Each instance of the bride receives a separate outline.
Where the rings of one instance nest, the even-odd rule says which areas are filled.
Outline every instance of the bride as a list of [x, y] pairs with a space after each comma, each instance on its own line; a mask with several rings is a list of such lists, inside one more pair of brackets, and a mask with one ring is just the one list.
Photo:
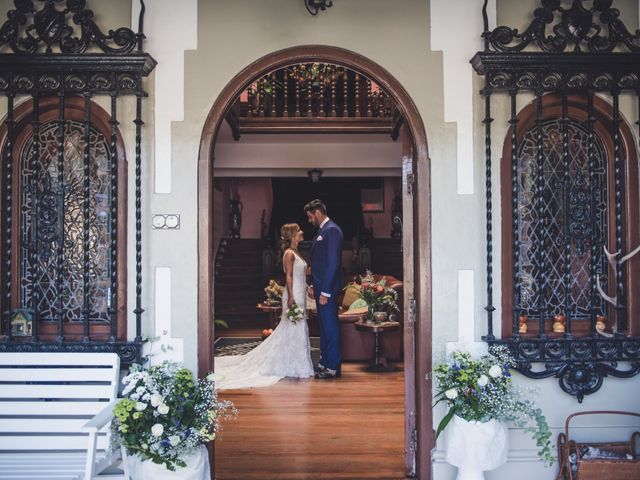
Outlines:
[[[286, 285], [282, 300], [283, 310], [280, 322], [271, 335], [264, 340], [260, 345], [245, 355], [219, 357], [215, 358], [215, 372], [221, 375], [222, 379], [216, 381], [216, 390], [270, 386], [285, 377], [306, 378], [315, 375], [310, 355], [310, 344], [307, 320], [306, 300], [307, 296], [306, 273], [307, 265], [298, 252], [298, 243], [303, 240], [303, 232], [296, 223], [282, 225], [281, 232], [281, 242], [283, 253], [283, 264], [286, 276]], [[295, 303], [303, 308], [304, 314], [302, 319], [294, 323], [287, 316], [287, 309]]]

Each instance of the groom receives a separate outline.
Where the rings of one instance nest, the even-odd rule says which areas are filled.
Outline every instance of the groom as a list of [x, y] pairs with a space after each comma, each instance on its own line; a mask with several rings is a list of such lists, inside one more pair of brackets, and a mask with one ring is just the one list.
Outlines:
[[311, 247], [311, 261], [313, 292], [317, 307], [320, 329], [320, 361], [316, 370], [315, 377], [319, 379], [328, 379], [340, 377], [341, 372], [340, 332], [339, 327], [337, 298], [342, 287], [341, 272], [341, 262], [343, 234], [339, 226], [328, 218], [325, 204], [316, 199], [308, 203], [304, 208], [310, 223], [319, 229]]

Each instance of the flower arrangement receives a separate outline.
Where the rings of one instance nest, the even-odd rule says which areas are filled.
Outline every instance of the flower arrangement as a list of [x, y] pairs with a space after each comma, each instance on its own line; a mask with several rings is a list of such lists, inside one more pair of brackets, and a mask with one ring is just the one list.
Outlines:
[[264, 304], [271, 306], [280, 306], [282, 303], [282, 298], [284, 290], [284, 287], [280, 285], [273, 279], [269, 281], [269, 285], [264, 289], [265, 293], [265, 297]]
[[201, 380], [194, 380], [191, 371], [174, 362], [167, 362], [145, 369], [135, 363], [131, 368], [130, 373], [122, 380], [125, 385], [123, 392], [124, 398], [117, 403], [114, 409], [114, 419], [111, 424], [113, 450], [123, 445], [129, 454], [138, 454], [142, 459], [165, 465], [168, 470], [186, 466], [184, 459], [196, 451], [200, 445], [213, 440], [221, 427], [221, 420], [232, 416], [237, 413], [231, 402], [218, 400], [214, 387], [216, 377], [214, 373]]
[[295, 324], [304, 318], [304, 311], [302, 307], [295, 303], [293, 303], [287, 310], [287, 316], [288, 320]]
[[366, 302], [369, 308], [369, 316], [373, 318], [373, 313], [377, 311], [385, 311], [390, 314], [400, 311], [397, 304], [397, 292], [386, 285], [386, 276], [376, 282], [371, 271], [367, 270], [366, 275], [359, 277], [357, 282], [347, 287], [356, 289], [357, 295]]
[[555, 462], [551, 452], [550, 431], [545, 418], [540, 409], [519, 390], [512, 382], [510, 370], [516, 364], [505, 346], [492, 346], [488, 354], [474, 360], [468, 352], [453, 352], [453, 363], [438, 364], [433, 372], [439, 388], [435, 396], [436, 403], [445, 402], [450, 409], [438, 426], [436, 439], [455, 415], [467, 421], [487, 422], [492, 419], [504, 422], [510, 422], [532, 434], [539, 449], [538, 455], [550, 466]]

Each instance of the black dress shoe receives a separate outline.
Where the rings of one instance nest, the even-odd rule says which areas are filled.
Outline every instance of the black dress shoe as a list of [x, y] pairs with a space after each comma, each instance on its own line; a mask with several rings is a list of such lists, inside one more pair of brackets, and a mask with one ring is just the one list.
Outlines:
[[314, 366], [314, 373], [318, 373], [326, 369], [327, 368], [319, 364], [316, 366]]
[[339, 378], [340, 376], [341, 375], [337, 372], [333, 373], [327, 369], [325, 369], [316, 373], [315, 376], [316, 379], [328, 379]]

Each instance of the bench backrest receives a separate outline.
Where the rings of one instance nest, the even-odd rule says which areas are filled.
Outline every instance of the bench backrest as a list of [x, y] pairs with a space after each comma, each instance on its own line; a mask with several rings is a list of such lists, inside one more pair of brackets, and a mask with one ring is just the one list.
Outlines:
[[[120, 361], [116, 353], [30, 353], [0, 353], [0, 451], [69, 450], [82, 450], [87, 448], [86, 434], [79, 432], [82, 426], [117, 396]], [[107, 434], [98, 436], [98, 449], [103, 451], [108, 445]]]

